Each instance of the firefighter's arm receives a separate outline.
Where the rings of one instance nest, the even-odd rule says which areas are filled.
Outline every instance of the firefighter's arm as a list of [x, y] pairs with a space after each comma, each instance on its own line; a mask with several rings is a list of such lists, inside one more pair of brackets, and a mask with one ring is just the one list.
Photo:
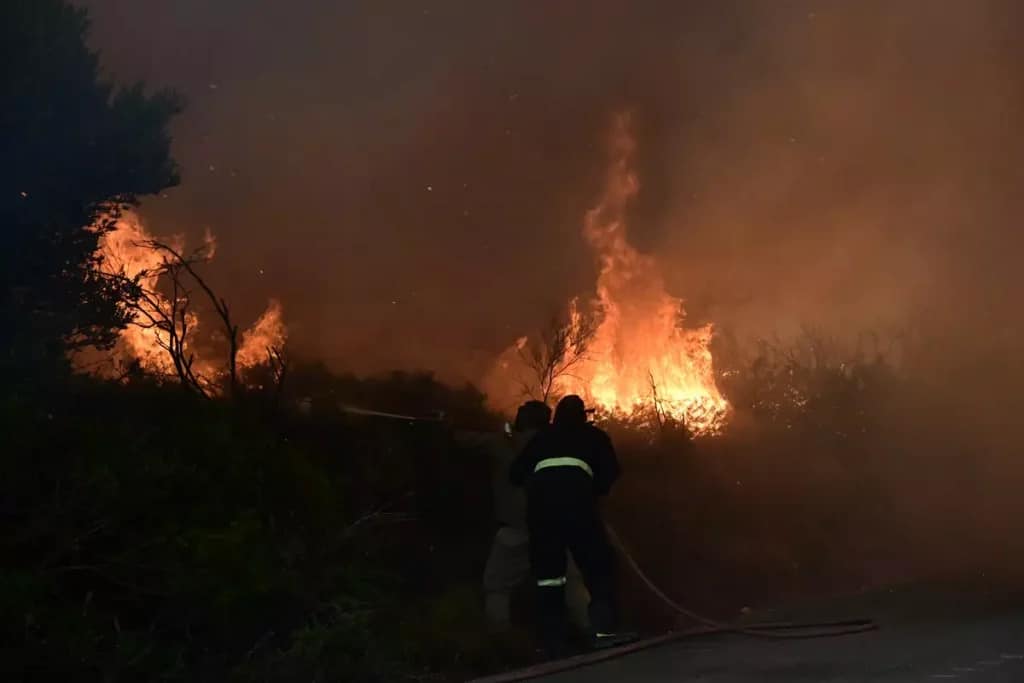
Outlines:
[[511, 464], [509, 470], [509, 480], [513, 485], [521, 487], [525, 484], [526, 479], [532, 471], [535, 460], [535, 439], [532, 439], [517, 455]]

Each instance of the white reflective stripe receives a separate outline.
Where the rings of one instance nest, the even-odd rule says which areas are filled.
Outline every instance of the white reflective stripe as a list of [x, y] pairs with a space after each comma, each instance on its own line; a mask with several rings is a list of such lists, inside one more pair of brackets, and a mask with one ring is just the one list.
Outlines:
[[590, 466], [584, 461], [580, 459], [571, 457], [557, 457], [555, 458], [547, 458], [538, 462], [535, 467], [534, 472], [551, 467], [557, 467], [568, 466], [577, 467], [583, 469], [589, 476], [593, 477], [593, 472]]
[[558, 587], [566, 585], [568, 579], [564, 576], [556, 578], [550, 579], [541, 579], [537, 580], [537, 587]]
[[612, 633], [601, 633], [599, 632], [594, 635], [598, 638], [602, 638], [613, 637], [617, 635], [618, 634]]

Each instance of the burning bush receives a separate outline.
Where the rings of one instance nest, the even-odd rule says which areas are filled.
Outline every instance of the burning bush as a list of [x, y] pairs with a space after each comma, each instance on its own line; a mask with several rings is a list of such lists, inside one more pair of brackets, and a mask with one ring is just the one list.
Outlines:
[[599, 263], [596, 298], [583, 308], [571, 301], [566, 321], [555, 323], [532, 340], [525, 336], [503, 354], [485, 384], [496, 408], [506, 411], [524, 394], [544, 400], [572, 393], [580, 395], [605, 414], [621, 420], [633, 420], [648, 412], [683, 423], [695, 434], [713, 434], [722, 429], [729, 407], [718, 388], [711, 350], [712, 326], [686, 328], [683, 302], [668, 293], [656, 259], [637, 251], [626, 238], [626, 211], [640, 184], [632, 168], [635, 144], [627, 115], [615, 117], [609, 141], [610, 159], [603, 196], [597, 206], [585, 215], [583, 234]]
[[[127, 377], [122, 368], [137, 369], [159, 380], [176, 379], [185, 387], [205, 396], [235, 389], [244, 374], [262, 366], [269, 366], [279, 372], [287, 336], [280, 303], [274, 299], [252, 326], [240, 333], [226, 301], [218, 297], [199, 271], [200, 266], [214, 258], [217, 244], [208, 232], [201, 246], [190, 252], [184, 251], [184, 238], [177, 235], [164, 242], [149, 233], [136, 212], [125, 211], [103, 219], [104, 228], [100, 234], [96, 257], [100, 273], [109, 279], [130, 284], [137, 295], [122, 302], [127, 322], [110, 353], [92, 351], [79, 357], [79, 365], [105, 377]], [[200, 334], [201, 324], [197, 295], [205, 299], [220, 323], [220, 332]], [[219, 341], [226, 347], [223, 365], [212, 360], [211, 344]]]

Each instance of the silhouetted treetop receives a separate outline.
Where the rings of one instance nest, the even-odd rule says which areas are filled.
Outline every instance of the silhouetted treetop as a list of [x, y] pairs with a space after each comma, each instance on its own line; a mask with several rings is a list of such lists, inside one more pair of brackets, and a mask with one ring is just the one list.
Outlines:
[[182, 109], [180, 98], [170, 90], [148, 95], [141, 84], [119, 88], [101, 78], [98, 56], [87, 47], [88, 15], [64, 0], [5, 0], [0, 6], [0, 188], [0, 227], [3, 238], [0, 262], [0, 365], [27, 369], [62, 358], [67, 347], [112, 344], [114, 331], [126, 323], [122, 302], [132, 296], [130, 283], [112, 282], [96, 274], [94, 253], [101, 233], [113, 226], [109, 220], [94, 230], [84, 229], [143, 196], [178, 184], [178, 170], [170, 155], [169, 121]]

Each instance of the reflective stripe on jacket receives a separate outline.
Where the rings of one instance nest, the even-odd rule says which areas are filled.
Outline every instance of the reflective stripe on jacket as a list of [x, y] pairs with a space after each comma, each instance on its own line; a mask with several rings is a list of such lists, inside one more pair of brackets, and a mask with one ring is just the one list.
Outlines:
[[555, 457], [541, 460], [536, 464], [533, 471], [535, 472], [552, 467], [577, 467], [583, 470], [592, 478], [594, 474], [592, 468], [584, 461], [580, 459], [571, 457]]

